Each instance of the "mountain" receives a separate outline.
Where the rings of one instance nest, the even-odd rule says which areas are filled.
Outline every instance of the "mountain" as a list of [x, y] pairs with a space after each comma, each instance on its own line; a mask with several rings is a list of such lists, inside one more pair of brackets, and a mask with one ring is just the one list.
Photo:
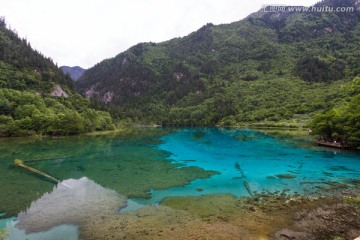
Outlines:
[[0, 137], [13, 136], [42, 135], [66, 135], [97, 130], [111, 129], [114, 127], [109, 113], [95, 110], [91, 106], [91, 102], [77, 93], [74, 86], [74, 82], [57, 67], [51, 59], [47, 58], [40, 53], [32, 49], [30, 43], [25, 39], [19, 38], [17, 34], [11, 30], [7, 28], [6, 23], [4, 18], [0, 18]]
[[317, 12], [307, 11], [265, 12], [259, 11], [240, 21], [229, 24], [215, 25], [210, 23], [185, 37], [172, 39], [161, 43], [140, 43], [110, 59], [105, 60], [88, 69], [76, 83], [77, 89], [88, 98], [95, 99], [106, 104], [109, 110], [118, 118], [128, 118], [140, 121], [150, 121], [166, 125], [233, 125], [258, 122], [274, 122], [295, 125], [307, 121], [313, 113], [330, 109], [340, 102], [350, 98], [349, 87], [353, 78], [360, 74], [360, 49], [359, 0], [327, 0], [318, 3], [314, 7], [320, 8], [326, 5], [335, 8], [347, 6], [353, 8], [353, 12]]
[[84, 69], [78, 66], [73, 67], [65, 66], [61, 66], [60, 68], [65, 74], [69, 74], [71, 78], [75, 81], [77, 81], [80, 76], [81, 78], [82, 74], [87, 70], [85, 69]]
[[29, 42], [25, 39], [21, 39], [11, 30], [6, 28], [6, 23], [4, 18], [0, 18], [0, 67], [1, 71], [0, 78], [0, 87], [19, 90], [21, 91], [30, 90], [41, 92], [49, 92], [53, 88], [55, 84], [59, 84], [68, 90], [74, 90], [74, 85], [73, 81], [62, 73], [53, 62], [50, 58], [47, 58], [37, 51], [33, 50]]

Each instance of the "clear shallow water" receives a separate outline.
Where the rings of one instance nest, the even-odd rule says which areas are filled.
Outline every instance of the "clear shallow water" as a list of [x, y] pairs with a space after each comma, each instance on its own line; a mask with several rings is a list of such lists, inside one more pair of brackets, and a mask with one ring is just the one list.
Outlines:
[[[61, 180], [86, 178], [104, 188], [115, 192], [122, 196], [129, 197], [128, 207], [119, 209], [121, 212], [130, 211], [147, 204], [157, 204], [166, 196], [195, 196], [207, 194], [228, 193], [238, 196], [249, 196], [254, 193], [285, 191], [290, 194], [297, 193], [305, 195], [318, 195], [335, 194], [326, 190], [337, 185], [339, 192], [348, 193], [352, 191], [351, 179], [360, 178], [360, 154], [316, 147], [304, 147], [304, 142], [288, 139], [282, 139], [249, 130], [203, 129], [194, 129], [180, 129], [176, 131], [172, 129], [144, 129], [106, 136], [73, 137], [63, 139], [41, 140], [1, 140], [0, 145], [0, 167], [1, 193], [0, 218], [16, 217], [19, 212], [25, 210], [47, 192], [54, 192], [54, 184], [43, 178], [13, 165], [14, 158], [20, 158], [28, 165], [45, 172]], [[16, 239], [15, 234], [25, 234], [17, 231], [11, 233], [12, 239]], [[41, 235], [31, 235], [31, 239], [41, 239]], [[78, 232], [75, 228], [70, 228], [70, 232]], [[66, 224], [66, 219], [58, 223]], [[53, 228], [54, 232], [63, 228]], [[81, 221], [75, 223], [81, 226]], [[4, 220], [0, 224], [5, 225]], [[68, 225], [58, 225], [63, 227]]]
[[[186, 186], [168, 190], [152, 191], [153, 198], [142, 202], [151, 203], [157, 202], [168, 195], [185, 196], [189, 195], [196, 196], [206, 194], [229, 193], [238, 196], [250, 196], [249, 192], [244, 185], [244, 179], [248, 184], [252, 193], [285, 191], [289, 194], [297, 193], [303, 195], [323, 195], [327, 193], [320, 188], [343, 183], [347, 183], [350, 178], [360, 178], [360, 155], [357, 153], [335, 149], [316, 147], [309, 143], [310, 147], [301, 147], [304, 142], [287, 139], [279, 139], [249, 130], [201, 129], [183, 129], [173, 134], [162, 137], [163, 142], [158, 148], [173, 153], [168, 159], [190, 166], [196, 166], [208, 170], [213, 170], [221, 173], [208, 179], [196, 180]], [[290, 178], [283, 178], [279, 175], [291, 174]]]

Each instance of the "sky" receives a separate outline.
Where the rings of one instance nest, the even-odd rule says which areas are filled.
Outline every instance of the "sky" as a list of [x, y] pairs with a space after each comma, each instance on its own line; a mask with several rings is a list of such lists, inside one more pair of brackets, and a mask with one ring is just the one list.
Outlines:
[[280, 4], [309, 6], [314, 4], [319, 0], [253, 0], [249, 1], [237, 0], [0, 0], [0, 16], [5, 17], [9, 27], [16, 30], [19, 36], [28, 40], [32, 47], [49, 57], [60, 66], [80, 66], [84, 68], [88, 68], [105, 59], [113, 57], [140, 42], [162, 42], [173, 38], [185, 36], [201, 27], [207, 23], [220, 24], [229, 23], [240, 20], [252, 13], [260, 10], [263, 5], [272, 4]]

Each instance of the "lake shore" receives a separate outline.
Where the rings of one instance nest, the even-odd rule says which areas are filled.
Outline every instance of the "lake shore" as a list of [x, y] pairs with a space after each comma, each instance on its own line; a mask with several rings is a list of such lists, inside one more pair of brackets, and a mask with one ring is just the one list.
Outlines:
[[85, 239], [194, 239], [238, 239], [285, 240], [289, 239], [304, 240], [325, 240], [354, 239], [360, 235], [360, 202], [359, 197], [346, 198], [342, 199], [294, 197], [285, 197], [269, 195], [258, 196], [254, 198], [238, 198], [229, 194], [220, 194], [195, 197], [177, 197], [165, 199], [159, 206], [150, 206], [134, 211], [107, 217], [103, 219], [92, 219], [80, 229], [80, 238]]

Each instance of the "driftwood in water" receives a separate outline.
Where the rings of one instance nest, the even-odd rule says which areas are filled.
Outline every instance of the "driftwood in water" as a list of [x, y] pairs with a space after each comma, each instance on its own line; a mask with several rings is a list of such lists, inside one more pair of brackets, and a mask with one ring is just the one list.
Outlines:
[[48, 161], [54, 161], [61, 160], [66, 158], [67, 160], [69, 159], [73, 159], [78, 157], [74, 157], [62, 156], [64, 157], [49, 158], [33, 159], [29, 159], [25, 161], [28, 163], [33, 162]]
[[59, 180], [45, 173], [34, 168], [28, 166], [24, 164], [22, 160], [17, 159], [14, 161], [15, 165], [16, 165], [26, 169], [30, 171], [38, 174], [58, 183], [60, 182]]

